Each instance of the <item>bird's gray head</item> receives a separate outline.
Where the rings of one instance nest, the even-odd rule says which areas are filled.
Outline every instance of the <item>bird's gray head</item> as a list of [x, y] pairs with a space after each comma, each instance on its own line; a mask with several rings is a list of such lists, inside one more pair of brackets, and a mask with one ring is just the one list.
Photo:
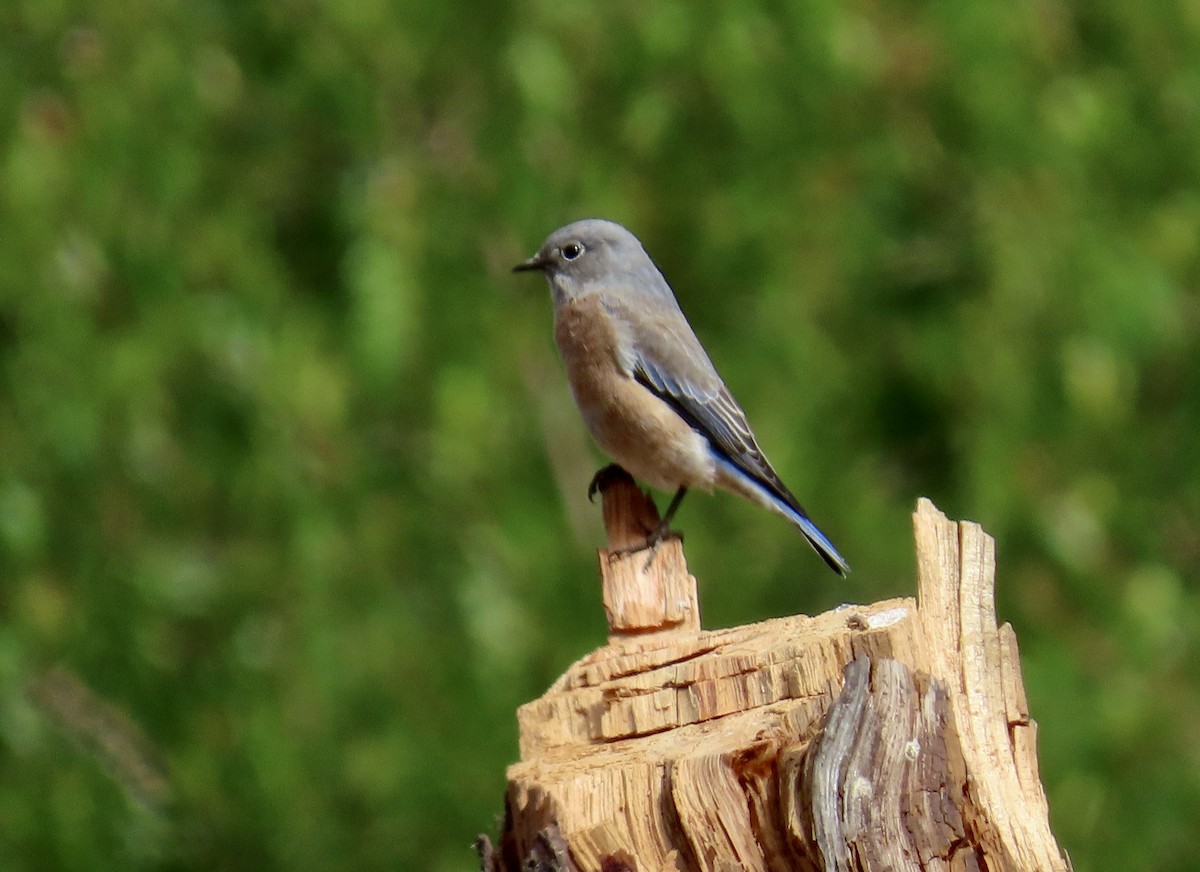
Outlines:
[[601, 219], [584, 219], [567, 225], [553, 232], [534, 256], [514, 267], [514, 271], [539, 270], [547, 277], [556, 306], [570, 301], [590, 292], [671, 294], [669, 287], [637, 238], [629, 231], [617, 223]]

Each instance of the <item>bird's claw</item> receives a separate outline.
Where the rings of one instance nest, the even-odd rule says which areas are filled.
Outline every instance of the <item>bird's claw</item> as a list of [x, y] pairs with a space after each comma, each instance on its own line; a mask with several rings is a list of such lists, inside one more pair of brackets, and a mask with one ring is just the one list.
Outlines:
[[609, 557], [626, 556], [648, 550], [649, 552], [647, 559], [642, 571], [648, 571], [657, 553], [659, 546], [668, 539], [683, 541], [683, 534], [674, 530], [664, 523], [652, 530], [642, 542], [609, 551]]
[[594, 502], [595, 495], [604, 491], [612, 481], [623, 476], [629, 478], [629, 473], [617, 464], [613, 463], [602, 468], [595, 473], [589, 484], [587, 491], [589, 502]]

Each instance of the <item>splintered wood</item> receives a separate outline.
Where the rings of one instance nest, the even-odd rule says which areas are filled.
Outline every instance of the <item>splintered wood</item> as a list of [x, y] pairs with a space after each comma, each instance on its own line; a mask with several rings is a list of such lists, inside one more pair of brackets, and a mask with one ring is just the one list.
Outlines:
[[480, 848], [488, 869], [669, 870], [1066, 870], [1071, 867], [1051, 836], [1035, 753], [1035, 726], [1027, 710], [1013, 631], [996, 627], [993, 600], [994, 547], [978, 525], [948, 521], [928, 500], [921, 500], [915, 516], [919, 597], [844, 607], [816, 617], [796, 616], [725, 630], [701, 631], [694, 590], [678, 540], [667, 539], [654, 551], [621, 552], [656, 525], [632, 482], [619, 476], [602, 484], [612, 553], [600, 553], [611, 642], [573, 665], [544, 696], [518, 710], [521, 761], [509, 768], [508, 815], [498, 850]]

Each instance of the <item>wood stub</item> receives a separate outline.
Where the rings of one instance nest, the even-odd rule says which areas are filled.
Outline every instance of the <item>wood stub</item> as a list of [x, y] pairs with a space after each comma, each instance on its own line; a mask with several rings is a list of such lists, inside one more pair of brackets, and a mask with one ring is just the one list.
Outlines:
[[612, 642], [627, 637], [669, 631], [696, 632], [701, 628], [696, 579], [688, 573], [681, 540], [672, 534], [651, 548], [639, 548], [660, 525], [660, 517], [652, 500], [622, 468], [612, 465], [597, 474], [593, 487], [601, 492], [608, 547], [599, 551], [602, 598]]
[[[654, 620], [631, 619], [641, 632], [613, 632], [610, 643], [579, 660], [540, 698], [519, 708], [520, 762], [508, 768], [507, 819], [499, 850], [485, 854], [495, 872], [535, 868], [648, 872], [858, 870], [1070, 872], [1070, 864], [1053, 839], [1035, 757], [1035, 732], [1022, 685], [1015, 635], [1009, 625], [997, 627], [993, 600], [995, 544], [976, 524], [950, 522], [925, 499], [915, 512], [919, 597], [841, 608], [812, 617], [798, 615], [730, 629], [705, 631], [667, 625], [666, 595]], [[663, 542], [647, 570], [645, 552], [600, 559], [606, 579], [620, 572], [656, 572], [655, 563], [678, 560], [678, 571], [687, 574], [678, 541]], [[617, 614], [636, 615], [628, 597], [611, 606]]]
[[688, 573], [680, 539], [666, 539], [655, 547], [625, 554], [616, 554], [603, 550], [599, 552], [602, 586], [602, 599], [612, 640], [649, 633], [677, 630], [695, 632], [700, 629], [700, 620], [696, 579]]

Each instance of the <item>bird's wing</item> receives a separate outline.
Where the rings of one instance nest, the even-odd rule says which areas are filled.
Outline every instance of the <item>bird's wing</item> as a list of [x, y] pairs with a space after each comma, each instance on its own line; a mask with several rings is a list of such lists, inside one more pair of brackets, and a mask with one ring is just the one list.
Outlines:
[[738, 468], [803, 514], [798, 502], [782, 482], [758, 445], [745, 414], [725, 385], [680, 310], [674, 305], [654, 312], [638, 311], [635, 315], [627, 304], [619, 301], [606, 304], [627, 330], [631, 348], [628, 364], [631, 376], [668, 404], [711, 443], [714, 449]]

